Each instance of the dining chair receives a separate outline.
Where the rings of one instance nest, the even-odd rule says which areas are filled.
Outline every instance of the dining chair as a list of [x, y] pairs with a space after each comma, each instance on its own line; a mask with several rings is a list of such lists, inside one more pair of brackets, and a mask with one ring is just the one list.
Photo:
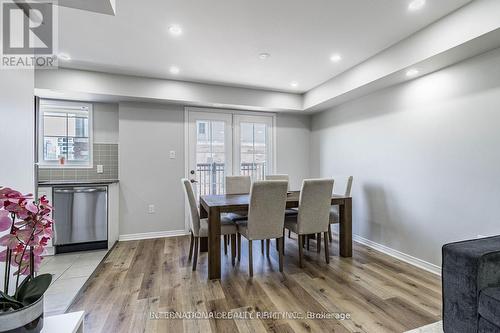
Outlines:
[[[275, 174], [271, 175], [265, 175], [265, 180], [278, 180], [285, 181], [289, 182], [289, 176], [288, 174]], [[287, 185], [287, 192], [289, 189], [289, 183]]]
[[319, 254], [321, 249], [321, 233], [323, 233], [324, 239], [325, 260], [329, 264], [328, 226], [329, 228], [329, 216], [331, 205], [331, 197], [334, 181], [333, 179], [307, 179], [303, 181], [299, 199], [298, 213], [294, 216], [287, 216], [285, 219], [285, 229], [291, 230], [298, 235], [299, 267], [303, 268], [303, 252], [304, 238], [309, 235], [316, 235], [317, 251]]
[[[287, 191], [290, 191], [289, 180], [289, 175], [287, 174], [273, 174], [269, 175], [265, 175], [265, 180], [280, 180], [287, 181], [288, 183], [287, 187]], [[285, 209], [285, 216], [293, 215], [297, 215], [297, 211], [293, 209]], [[264, 244], [262, 240], [261, 243], [262, 252], [264, 252]], [[266, 246], [269, 247], [269, 241], [268, 240]], [[288, 237], [290, 238], [291, 235], [289, 230], [289, 234]]]
[[[248, 216], [247, 220], [237, 222], [238, 230], [238, 256], [241, 252], [241, 240], [240, 235], [248, 239], [249, 276], [253, 276], [253, 260], [252, 241], [257, 240], [269, 240], [274, 238], [278, 240], [279, 262], [279, 272], [283, 271], [284, 216], [287, 194], [287, 181], [275, 180], [269, 181], [257, 181], [253, 183], [250, 194]], [[266, 253], [269, 257], [269, 246]]]
[[[331, 207], [329, 219], [330, 223], [328, 231], [329, 239], [330, 243], [332, 241], [332, 237], [331, 224], [336, 224], [340, 222], [339, 212], [339, 208], [337, 205]], [[345, 197], [350, 197], [352, 191], [353, 176], [349, 176], [347, 179], [346, 183], [346, 187], [344, 193]]]
[[[187, 179], [183, 178], [182, 181], [186, 195], [188, 200], [190, 216], [190, 231], [191, 235], [189, 255], [189, 260], [191, 260], [194, 254], [192, 269], [194, 272], [196, 269], [197, 261], [199, 253], [199, 241], [200, 237], [208, 237], [208, 219], [206, 218], [200, 219], [198, 208], [191, 182]], [[230, 220], [221, 215], [221, 235], [225, 236], [230, 235], [231, 237], [231, 245], [232, 264], [235, 265], [236, 249], [236, 244], [237, 226]]]
[[[225, 176], [225, 194], [231, 195], [234, 194], [247, 194], [250, 192], [251, 184], [251, 176], [239, 175], [237, 176]], [[246, 219], [247, 211], [242, 211], [240, 212], [233, 212], [222, 214], [227, 218], [234, 222]], [[229, 241], [229, 237], [224, 235], [224, 253], [227, 254], [227, 248]]]

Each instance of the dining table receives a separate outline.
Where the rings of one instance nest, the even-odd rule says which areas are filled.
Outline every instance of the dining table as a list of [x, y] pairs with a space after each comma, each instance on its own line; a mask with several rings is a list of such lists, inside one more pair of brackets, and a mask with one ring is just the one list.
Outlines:
[[[248, 211], [249, 203], [249, 194], [232, 194], [230, 195], [222, 194], [220, 195], [205, 195], [200, 197], [200, 218], [208, 218], [208, 238], [201, 238], [200, 247], [200, 251], [208, 251], [208, 280], [220, 279], [221, 275], [221, 213], [242, 212]], [[331, 205], [337, 205], [339, 208], [339, 253], [341, 257], [352, 257], [352, 198], [348, 196], [333, 194], [331, 200]], [[298, 207], [299, 203], [300, 191], [291, 191], [287, 193], [286, 206], [287, 209]]]

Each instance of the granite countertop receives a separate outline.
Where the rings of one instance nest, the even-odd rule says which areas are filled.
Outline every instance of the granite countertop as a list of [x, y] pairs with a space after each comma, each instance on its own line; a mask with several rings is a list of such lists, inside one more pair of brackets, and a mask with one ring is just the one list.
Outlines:
[[68, 185], [84, 185], [105, 184], [112, 184], [117, 183], [120, 181], [117, 179], [96, 179], [92, 180], [57, 180], [43, 181], [39, 181], [38, 184], [40, 186], [47, 186]]

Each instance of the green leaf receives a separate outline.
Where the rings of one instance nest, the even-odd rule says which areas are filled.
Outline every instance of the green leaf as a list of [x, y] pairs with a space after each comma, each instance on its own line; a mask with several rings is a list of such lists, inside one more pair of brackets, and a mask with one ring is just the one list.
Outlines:
[[0, 308], [7, 310], [11, 307], [14, 309], [18, 309], [24, 307], [23, 303], [18, 301], [13, 297], [8, 295], [1, 291], [0, 292]]
[[52, 274], [43, 274], [29, 280], [25, 283], [23, 282], [22, 286], [18, 289], [17, 296], [17, 301], [19, 301], [26, 305], [32, 304], [36, 301], [43, 295], [50, 285], [52, 278]]

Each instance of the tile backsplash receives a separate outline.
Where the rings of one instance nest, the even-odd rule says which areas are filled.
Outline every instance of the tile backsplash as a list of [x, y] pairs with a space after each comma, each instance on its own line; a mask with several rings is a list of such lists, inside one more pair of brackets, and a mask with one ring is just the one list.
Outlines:
[[[93, 168], [39, 168], [39, 181], [78, 181], [99, 180], [118, 179], [118, 144], [105, 144], [95, 143], [93, 146]], [[97, 173], [97, 165], [103, 165], [103, 173]]]

